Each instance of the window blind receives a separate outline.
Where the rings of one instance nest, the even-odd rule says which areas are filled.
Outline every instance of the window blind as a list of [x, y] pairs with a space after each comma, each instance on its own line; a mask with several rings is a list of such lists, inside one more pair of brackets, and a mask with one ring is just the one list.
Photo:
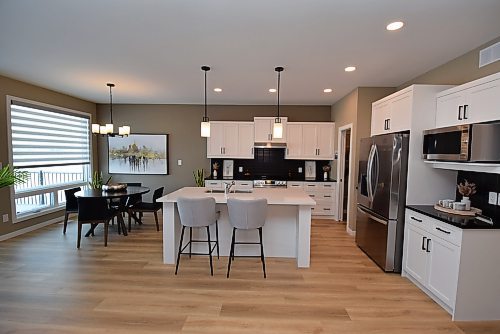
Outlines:
[[88, 117], [48, 110], [38, 107], [17, 104], [14, 100], [10, 107], [13, 161], [14, 167], [22, 168], [52, 166], [90, 164], [89, 121]]

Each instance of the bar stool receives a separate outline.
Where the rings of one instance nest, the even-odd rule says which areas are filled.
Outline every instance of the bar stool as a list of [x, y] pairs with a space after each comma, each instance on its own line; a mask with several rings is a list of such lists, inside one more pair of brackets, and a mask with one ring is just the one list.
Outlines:
[[[260, 244], [260, 256], [263, 270], [264, 278], [266, 278], [265, 262], [262, 238], [262, 228], [265, 224], [267, 213], [267, 199], [261, 199], [247, 200], [241, 199], [229, 198], [227, 202], [229, 217], [229, 221], [233, 228], [231, 245], [229, 259], [227, 274], [227, 278], [229, 278], [231, 263], [234, 258], [234, 248], [236, 244]], [[259, 242], [235, 242], [235, 233], [237, 229], [246, 230], [257, 229], [259, 233]]]
[[[218, 219], [215, 204], [216, 204], [215, 199], [210, 197], [206, 198], [186, 198], [180, 197], [177, 201], [177, 205], [179, 213], [182, 229], [177, 258], [175, 275], [177, 275], [181, 254], [198, 255], [208, 255], [210, 260], [210, 267], [211, 275], [213, 276], [212, 252], [217, 248], [217, 255], [219, 258], [218, 227]], [[206, 227], [207, 235], [207, 240], [192, 240], [192, 227], [193, 228]], [[191, 253], [191, 247], [194, 242], [208, 242], [208, 253]], [[186, 227], [190, 227], [190, 240], [184, 247], [183, 244], [184, 233]], [[216, 230], [216, 240], [211, 242], [210, 233], [210, 226], [215, 224]], [[184, 253], [184, 251], [189, 245], [189, 252]], [[215, 245], [212, 247], [212, 242]]]

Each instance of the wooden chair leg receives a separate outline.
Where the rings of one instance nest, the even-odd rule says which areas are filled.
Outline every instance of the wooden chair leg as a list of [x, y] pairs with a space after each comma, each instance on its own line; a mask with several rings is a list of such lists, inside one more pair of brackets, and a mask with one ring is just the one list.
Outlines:
[[185, 226], [182, 227], [181, 237], [179, 245], [178, 253], [177, 257], [176, 266], [175, 275], [177, 275], [180, 259], [182, 247], [184, 234], [185, 228]]
[[157, 231], [159, 231], [159, 222], [158, 218], [157, 211], [154, 211], [155, 220], [156, 224]]
[[227, 274], [227, 278], [229, 278], [230, 270], [231, 266], [231, 262], [233, 258], [234, 254], [234, 250], [235, 236], [235, 230], [236, 230], [233, 226], [232, 238], [229, 257], [228, 267]]
[[210, 262], [210, 268], [211, 276], [213, 276], [213, 269], [212, 256], [212, 252], [210, 236], [210, 227], [208, 226], [206, 227], [207, 231], [208, 245], [208, 250]]
[[107, 247], [108, 235], [109, 221], [106, 221], [105, 223], [104, 230], [105, 228], [104, 235], [104, 246]]
[[77, 249], [81, 248], [80, 247], [81, 239], [82, 229], [82, 225], [79, 221], [78, 223], [78, 228], [77, 245]]
[[63, 234], [65, 234], [67, 229], [67, 225], [69, 216], [69, 213], [67, 212], [65, 212], [64, 224], [63, 229]]
[[261, 254], [261, 258], [262, 266], [263, 270], [264, 278], [266, 278], [266, 273], [265, 262], [263, 246], [262, 231], [262, 227], [260, 227], [259, 229], [258, 227], [260, 243]]

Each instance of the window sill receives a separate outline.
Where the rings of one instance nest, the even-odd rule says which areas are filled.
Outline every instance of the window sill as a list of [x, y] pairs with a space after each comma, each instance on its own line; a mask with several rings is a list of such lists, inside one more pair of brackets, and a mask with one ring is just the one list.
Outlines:
[[21, 216], [16, 216], [16, 218], [13, 222], [14, 224], [26, 221], [35, 218], [43, 216], [52, 213], [60, 211], [63, 211], [65, 208], [65, 206], [60, 206], [56, 207], [53, 207], [41, 210], [37, 212], [33, 213], [29, 213], [20, 215]]

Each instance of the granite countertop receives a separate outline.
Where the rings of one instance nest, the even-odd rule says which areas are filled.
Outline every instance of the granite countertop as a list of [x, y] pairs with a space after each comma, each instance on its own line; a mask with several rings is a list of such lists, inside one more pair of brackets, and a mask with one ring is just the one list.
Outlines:
[[407, 205], [406, 207], [420, 213], [428, 216], [457, 227], [464, 229], [500, 229], [500, 221], [496, 220], [493, 221], [493, 225], [488, 223], [475, 217], [452, 214], [440, 211], [435, 209], [433, 205]]
[[266, 198], [269, 205], [300, 205], [313, 206], [317, 204], [303, 189], [277, 188], [253, 188], [251, 192], [243, 193], [233, 193], [227, 194], [207, 191], [207, 188], [203, 187], [185, 187], [168, 194], [158, 199], [157, 202], [177, 202], [178, 197], [192, 197], [196, 198], [203, 197], [211, 197], [215, 199], [217, 204], [222, 204], [227, 203], [228, 198], [254, 199], [261, 198]]

